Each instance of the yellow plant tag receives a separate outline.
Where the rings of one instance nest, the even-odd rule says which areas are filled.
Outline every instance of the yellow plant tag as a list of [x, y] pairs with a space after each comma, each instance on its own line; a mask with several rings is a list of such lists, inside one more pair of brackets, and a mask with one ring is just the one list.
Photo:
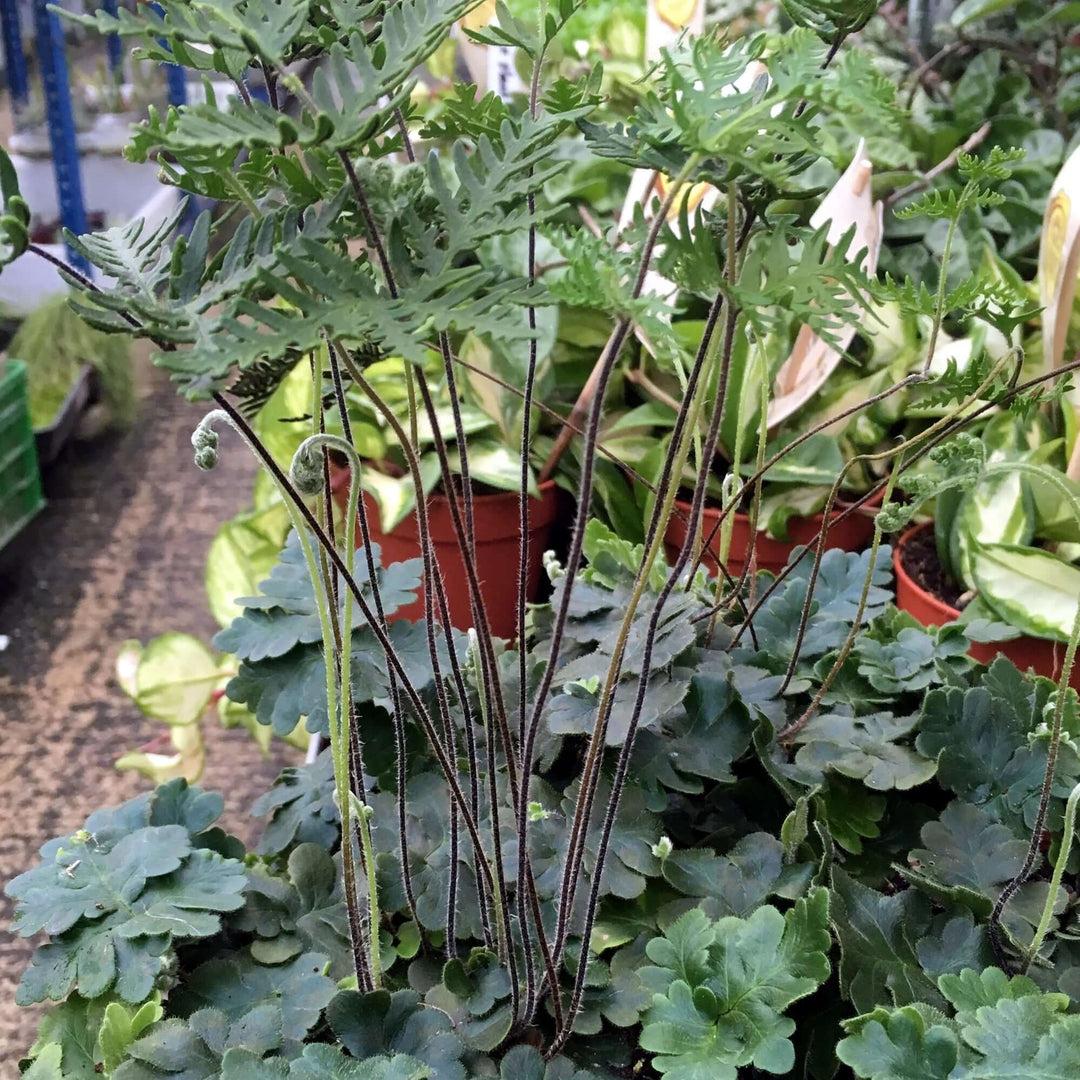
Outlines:
[[660, 58], [660, 50], [672, 46], [685, 30], [693, 34], [701, 34], [704, 24], [704, 0], [647, 0], [646, 31], [646, 59], [650, 63]]

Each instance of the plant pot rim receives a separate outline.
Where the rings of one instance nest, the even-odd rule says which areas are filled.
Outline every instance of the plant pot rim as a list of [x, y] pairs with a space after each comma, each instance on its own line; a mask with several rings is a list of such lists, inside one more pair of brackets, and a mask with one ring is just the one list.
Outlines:
[[908, 574], [903, 564], [902, 553], [904, 548], [915, 535], [933, 527], [933, 520], [913, 525], [902, 534], [893, 551], [893, 564], [896, 580], [922, 597], [930, 608], [946, 622], [954, 621], [960, 617], [961, 612], [921, 586]]
[[[884, 494], [883, 490], [872, 495], [863, 506], [859, 508], [859, 512], [878, 508], [882, 502]], [[832, 516], [837, 516], [849, 507], [851, 503], [838, 497], [832, 512]], [[708, 517], [717, 517], [722, 512], [719, 508], [706, 505], [703, 509], [703, 516]], [[692, 509], [692, 503], [682, 499], [676, 498], [675, 505], [686, 514]], [[804, 517], [800, 516], [801, 520], [813, 522], [824, 523], [824, 513], [820, 512]], [[749, 523], [750, 515], [742, 511], [736, 511], [733, 517], [738, 520]]]
[[[521, 492], [516, 491], [498, 491], [473, 494], [473, 500], [483, 500], [487, 505], [495, 505], [499, 499], [517, 505]], [[331, 462], [331, 489], [336, 492], [348, 484], [350, 473], [349, 465], [337, 465]], [[538, 484], [539, 496], [531, 496], [534, 502], [543, 501], [557, 484], [556, 479], [547, 479]], [[449, 501], [448, 497], [442, 493], [434, 492], [427, 496], [428, 505], [448, 505]]]

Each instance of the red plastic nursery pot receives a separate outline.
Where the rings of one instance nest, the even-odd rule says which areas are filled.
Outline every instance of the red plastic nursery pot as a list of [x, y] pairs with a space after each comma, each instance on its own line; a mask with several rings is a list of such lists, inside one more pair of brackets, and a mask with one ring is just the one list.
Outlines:
[[[904, 550], [914, 536], [932, 528], [934, 523], [928, 522], [915, 526], [902, 535], [893, 552], [893, 562], [896, 579], [897, 606], [927, 626], [938, 626], [959, 618], [961, 612], [926, 590], [913, 579], [904, 567]], [[994, 643], [973, 643], [969, 651], [970, 656], [981, 663], [989, 663], [1001, 652], [1022, 671], [1032, 669], [1036, 674], [1055, 679], [1059, 677], [1065, 649], [1063, 644], [1026, 635], [1015, 639]], [[1080, 671], [1075, 670], [1069, 683], [1080, 691]]]
[[[793, 517], [789, 521], [789, 541], [780, 541], [760, 531], [755, 548], [757, 569], [777, 573], [786, 565], [792, 552], [796, 547], [813, 543], [824, 522], [824, 516], [820, 513], [808, 518]], [[874, 527], [873, 515], [857, 512], [830, 527], [826, 544], [827, 549], [838, 548], [848, 552], [861, 550], [872, 539]], [[750, 517], [744, 513], [736, 512], [726, 569], [733, 576], [740, 576], [745, 566], [751, 538]], [[670, 562], [677, 558], [687, 533], [691, 504], [678, 500], [675, 507], [683, 514], [673, 513], [665, 534], [665, 545]], [[720, 534], [718, 529], [702, 562], [712, 576], [718, 572], [718, 562]], [[703, 510], [703, 535], [708, 538], [720, 517], [720, 509], [708, 507]], [[881, 501], [878, 495], [867, 506], [875, 506]], [[842, 503], [840, 509], [832, 511], [834, 518], [845, 509]]]
[[[519, 494], [512, 492], [473, 495], [477, 563], [481, 590], [493, 634], [512, 639], [517, 633], [517, 582], [520, 553], [519, 536]], [[448, 497], [434, 493], [427, 499], [428, 519], [436, 557], [445, 584], [451, 623], [462, 631], [473, 625], [468, 583], [455, 532]], [[543, 555], [558, 508], [558, 492], [553, 479], [540, 484], [540, 497], [529, 502], [529, 558], [526, 597], [535, 598], [540, 582]], [[363, 493], [372, 540], [380, 545], [382, 565], [421, 557], [418, 521], [413, 511], [388, 534], [381, 530], [377, 503], [367, 492]], [[348, 496], [348, 469], [334, 470], [333, 484], [335, 500], [344, 510]], [[392, 619], [420, 620], [424, 615], [423, 593], [421, 589], [417, 601], [396, 611]], [[363, 541], [358, 524], [355, 543]]]

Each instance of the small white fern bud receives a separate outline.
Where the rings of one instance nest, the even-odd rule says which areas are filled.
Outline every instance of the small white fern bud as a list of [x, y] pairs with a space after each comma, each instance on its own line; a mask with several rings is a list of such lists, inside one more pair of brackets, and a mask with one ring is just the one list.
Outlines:
[[208, 422], [211, 417], [207, 417], [196, 427], [191, 436], [191, 443], [195, 451], [194, 460], [197, 467], [204, 471], [212, 470], [218, 462], [218, 436]]
[[290, 478], [297, 491], [306, 496], [314, 496], [323, 492], [324, 482], [323, 455], [320, 449], [305, 441], [298, 449], [293, 458], [290, 469]]

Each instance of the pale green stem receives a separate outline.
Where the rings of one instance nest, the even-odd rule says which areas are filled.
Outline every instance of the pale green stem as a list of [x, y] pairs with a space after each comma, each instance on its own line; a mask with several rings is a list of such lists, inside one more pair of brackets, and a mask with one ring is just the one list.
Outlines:
[[219, 174], [233, 191], [237, 197], [256, 219], [261, 219], [263, 215], [252, 196], [237, 175], [229, 169], [222, 169]]
[[[290, 468], [291, 478], [298, 489], [302, 489], [306, 478], [304, 468], [321, 470], [321, 450], [333, 449], [348, 457], [350, 464], [350, 484], [344, 524], [344, 560], [349, 576], [354, 575], [355, 559], [355, 531], [361, 490], [361, 460], [357, 451], [348, 441], [338, 435], [321, 433], [307, 438], [297, 450]], [[349, 770], [348, 757], [351, 726], [351, 646], [355, 600], [350, 590], [345, 590], [341, 628], [341, 693], [336, 745], [331, 748], [335, 759], [335, 777], [340, 768], [347, 788]], [[356, 815], [368, 878], [370, 928], [369, 942], [374, 989], [380, 988], [381, 976], [378, 933], [380, 917], [370, 836], [369, 814]], [[343, 844], [349, 835], [343, 815]], [[363, 783], [362, 775], [357, 782]]]
[[1048, 931], [1052, 918], [1055, 901], [1071, 851], [1074, 836], [1077, 808], [1080, 803], [1080, 782], [1072, 789], [1066, 804], [1063, 836], [1041, 916], [1030, 946], [1026, 952], [1022, 971], [1026, 972], [1039, 952]]
[[[326, 590], [303, 518], [285, 486], [271, 473], [271, 477], [286, 508], [298, 539], [312, 585], [322, 636], [326, 673], [327, 716], [331, 740], [331, 757], [334, 767], [335, 786], [342, 822], [342, 842], [343, 875], [347, 890], [355, 891], [355, 870], [352, 864], [350, 836], [350, 794], [346, 756], [344, 772], [341, 767], [339, 719], [337, 712], [337, 674], [333, 660], [334, 642], [329, 612], [331, 601]], [[212, 429], [216, 422], [223, 421], [239, 433], [252, 452], [258, 458], [258, 448], [250, 442], [246, 434], [222, 408], [207, 413], [194, 432], [191, 440], [198, 450], [200, 436], [214, 437], [214, 458], [216, 462], [216, 434]]]
[[944, 308], [947, 280], [947, 273], [951, 255], [951, 251], [958, 222], [954, 217], [950, 222], [943, 251], [941, 268], [935, 307], [935, 314], [928, 349], [928, 354], [923, 367], [924, 375], [928, 372], [934, 357], [941, 326], [945, 313]]

